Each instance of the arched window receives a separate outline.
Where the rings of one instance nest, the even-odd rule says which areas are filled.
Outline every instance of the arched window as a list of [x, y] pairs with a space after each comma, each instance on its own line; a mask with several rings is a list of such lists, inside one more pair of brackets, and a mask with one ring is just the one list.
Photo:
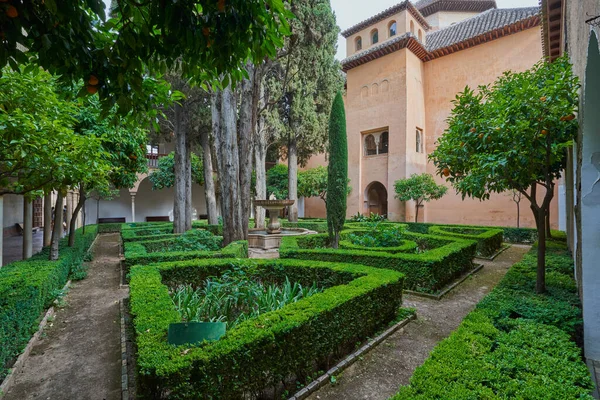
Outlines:
[[355, 43], [355, 50], [358, 51], [362, 50], [362, 39], [360, 36], [356, 38]]
[[392, 37], [396, 35], [397, 33], [397, 25], [396, 21], [391, 21], [389, 25], [389, 31], [388, 29], [389, 35], [389, 37]]
[[414, 23], [411, 19], [410, 24], [410, 33], [411, 31], [414, 35], [415, 32]]
[[420, 28], [418, 31], [418, 38], [421, 43], [423, 41], [422, 32]]
[[378, 32], [376, 28], [375, 30], [371, 31], [371, 44], [375, 44], [378, 43]]
[[378, 151], [379, 149], [378, 154], [384, 154], [388, 153], [388, 148], [389, 142], [388, 144], [389, 137], [388, 132], [383, 132], [380, 136], [379, 146]]
[[423, 142], [424, 144], [423, 130], [419, 128], [416, 128], [416, 152], [418, 153], [422, 153], [424, 152], [423, 147], [424, 147]]
[[370, 134], [365, 137], [365, 154], [368, 155], [376, 155], [377, 153], [377, 147], [374, 136]]

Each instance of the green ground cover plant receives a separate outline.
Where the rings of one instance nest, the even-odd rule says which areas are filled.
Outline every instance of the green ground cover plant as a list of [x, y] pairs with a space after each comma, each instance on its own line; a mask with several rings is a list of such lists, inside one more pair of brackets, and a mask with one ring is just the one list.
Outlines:
[[[281, 383], [286, 381], [308, 383], [315, 368], [327, 368], [331, 359], [342, 355], [358, 341], [367, 337], [394, 319], [401, 303], [403, 275], [395, 271], [367, 267], [362, 265], [301, 260], [224, 260], [206, 259], [136, 266], [132, 268], [130, 285], [131, 307], [138, 351], [138, 380], [142, 394], [148, 397], [236, 399], [258, 394], [267, 389], [279, 388]], [[287, 279], [310, 287], [314, 281], [324, 291], [301, 299], [280, 309], [246, 320], [227, 332], [220, 340], [191, 347], [168, 345], [166, 335], [169, 324], [180, 321], [181, 317], [173, 305], [168, 289], [184, 284], [200, 287], [201, 282], [211, 276], [219, 276], [234, 266], [254, 269], [253, 274], [266, 282], [284, 283]]]
[[[281, 258], [314, 260], [334, 262], [355, 263], [381, 268], [396, 270], [405, 274], [405, 281], [404, 285], [406, 289], [430, 293], [436, 292], [465, 272], [473, 268], [472, 260], [475, 254], [476, 242], [471, 240], [438, 236], [417, 234], [409, 232], [404, 232], [401, 238], [417, 242], [417, 247], [425, 250], [418, 253], [390, 252], [366, 249], [348, 249], [336, 250], [331, 248], [327, 236], [323, 234], [283, 238], [280, 253]], [[354, 229], [344, 231], [341, 238], [345, 241], [350, 234], [360, 234], [359, 230]]]
[[199, 288], [195, 288], [190, 284], [179, 286], [170, 292], [175, 307], [181, 318], [182, 322], [227, 322], [227, 329], [232, 329], [242, 322], [270, 311], [274, 311], [282, 308], [286, 305], [300, 300], [322, 291], [314, 282], [309, 286], [304, 286], [298, 282], [292, 283], [287, 276], [282, 284], [268, 283], [256, 278], [254, 274], [246, 269], [235, 266], [230, 270], [226, 271], [220, 277], [210, 277], [203, 281]]
[[392, 253], [400, 253], [398, 252], [411, 253], [419, 252], [422, 250], [414, 240], [409, 240], [404, 236], [405, 226], [401, 225], [390, 226], [386, 225], [378, 229], [377, 223], [372, 230], [366, 231], [354, 231], [351, 233], [345, 233], [340, 243], [340, 248], [352, 250], [357, 250], [378, 251]]
[[0, 268], [0, 381], [5, 377], [11, 364], [25, 346], [37, 329], [37, 325], [41, 319], [43, 311], [49, 307], [69, 278], [74, 279], [83, 279], [87, 273], [83, 265], [84, 259], [89, 257], [88, 251], [97, 233], [97, 226], [88, 224], [85, 228], [85, 235], [82, 228], [77, 229], [73, 247], [67, 247], [68, 238], [63, 238], [60, 242], [60, 258], [56, 261], [48, 261], [49, 248], [45, 248], [28, 260], [15, 262]]
[[430, 234], [455, 237], [459, 238], [475, 240], [477, 241], [477, 255], [485, 257], [491, 256], [502, 248], [503, 238], [503, 232], [501, 229], [487, 228], [461, 227], [437, 226], [433, 226], [428, 229]]
[[535, 247], [518, 263], [513, 266], [496, 288], [479, 303], [476, 309], [467, 316], [457, 330], [435, 348], [426, 362], [416, 370], [408, 386], [403, 387], [393, 400], [447, 399], [451, 400], [466, 399], [591, 399], [592, 383], [586, 365], [582, 362], [581, 351], [574, 341], [582, 322], [580, 306], [573, 274], [573, 262], [563, 241], [548, 241], [547, 254], [547, 293], [539, 295], [535, 293], [537, 260]]

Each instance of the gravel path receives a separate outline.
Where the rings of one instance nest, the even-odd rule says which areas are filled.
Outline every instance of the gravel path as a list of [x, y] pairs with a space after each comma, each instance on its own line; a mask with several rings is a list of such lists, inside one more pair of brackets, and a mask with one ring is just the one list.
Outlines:
[[41, 399], [47, 400], [68, 399], [116, 400], [121, 398], [120, 318], [119, 311], [119, 300], [127, 296], [127, 291], [119, 288], [120, 279], [119, 262], [120, 234], [107, 234], [98, 238], [95, 250], [95, 256], [89, 267], [87, 278], [72, 285], [66, 300], [66, 307], [58, 309], [54, 320], [46, 326], [45, 335], [36, 343], [23, 367], [16, 371], [15, 382], [4, 398], [8, 400]]
[[387, 399], [397, 391], [399, 386], [408, 384], [410, 378], [416, 368], [424, 362], [435, 345], [456, 329], [463, 319], [475, 306], [502, 278], [513, 263], [519, 262], [530, 247], [514, 245], [501, 254], [493, 261], [477, 261], [484, 264], [484, 268], [461, 284], [439, 301], [409, 295], [405, 295], [403, 305], [417, 309], [417, 319], [385, 340], [377, 347], [347, 369], [338, 377], [335, 385], [327, 385], [309, 397], [310, 400], [353, 400], [357, 399], [382, 400]]

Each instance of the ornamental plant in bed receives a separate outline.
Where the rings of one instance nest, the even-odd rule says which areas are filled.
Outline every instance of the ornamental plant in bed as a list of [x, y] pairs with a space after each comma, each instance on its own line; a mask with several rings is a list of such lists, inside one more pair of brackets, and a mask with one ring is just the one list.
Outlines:
[[265, 282], [255, 276], [256, 268], [250, 267], [250, 271], [234, 265], [231, 270], [225, 272], [219, 277], [210, 277], [204, 281], [200, 287], [196, 289], [190, 284], [179, 286], [170, 292], [176, 309], [183, 322], [226, 322], [228, 329], [232, 329], [240, 323], [270, 311], [274, 311], [282, 308], [286, 305], [310, 296], [323, 290], [314, 282], [309, 286], [304, 286], [298, 282], [292, 283], [287, 276], [281, 285]]
[[188, 231], [181, 235], [176, 237], [172, 242], [165, 247], [165, 251], [217, 251], [220, 247], [219, 242], [215, 240], [215, 235], [205, 230], [198, 230], [194, 229]]

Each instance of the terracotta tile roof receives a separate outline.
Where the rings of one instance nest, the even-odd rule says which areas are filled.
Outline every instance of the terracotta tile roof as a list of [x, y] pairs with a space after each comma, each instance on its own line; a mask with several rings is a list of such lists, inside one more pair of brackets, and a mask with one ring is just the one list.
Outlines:
[[426, 17], [439, 11], [445, 11], [482, 12], [493, 8], [497, 8], [495, 0], [421, 0], [415, 3], [415, 7], [420, 11], [422, 15]]
[[425, 30], [429, 30], [430, 26], [421, 14], [410, 1], [406, 0], [379, 13], [341, 32], [342, 36], [346, 38], [369, 26], [381, 21], [393, 15], [406, 10], [413, 15], [414, 18], [421, 23]]
[[526, 8], [504, 9], [493, 9], [443, 29], [426, 34], [426, 47], [410, 32], [401, 35], [364, 50], [341, 61], [342, 69], [345, 71], [404, 48], [408, 48], [423, 61], [427, 61], [515, 33], [540, 25], [539, 7], [530, 7]]
[[526, 8], [492, 9], [448, 27], [427, 34], [426, 38], [427, 50], [431, 52], [463, 42], [467, 41], [489, 32], [506, 27], [539, 15], [540, 11], [540, 7], [526, 7]]

